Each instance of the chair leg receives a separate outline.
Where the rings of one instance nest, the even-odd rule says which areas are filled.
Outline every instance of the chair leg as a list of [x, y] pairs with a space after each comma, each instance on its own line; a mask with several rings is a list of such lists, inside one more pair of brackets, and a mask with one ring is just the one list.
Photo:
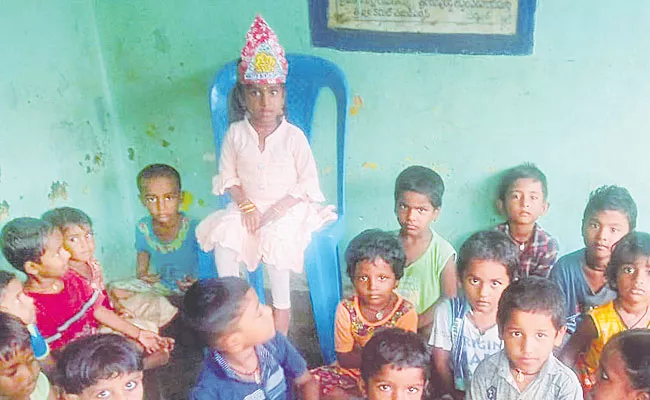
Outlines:
[[341, 298], [341, 285], [340, 270], [337, 245], [333, 241], [329, 241], [324, 238], [319, 238], [311, 243], [307, 250], [306, 257], [306, 270], [315, 323], [319, 339], [322, 356], [326, 364], [334, 362], [336, 358], [334, 340], [334, 328], [336, 308]]

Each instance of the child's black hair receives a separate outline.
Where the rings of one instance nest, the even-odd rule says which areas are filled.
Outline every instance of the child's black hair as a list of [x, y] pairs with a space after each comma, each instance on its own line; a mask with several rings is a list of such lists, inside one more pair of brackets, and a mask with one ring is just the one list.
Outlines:
[[[239, 72], [237, 81], [230, 93], [228, 100], [228, 122], [231, 123], [243, 120], [247, 113], [245, 98], [245, 87], [246, 85], [241, 82]], [[283, 83], [279, 84], [285, 92], [285, 103], [283, 107], [283, 112], [286, 119], [287, 117], [286, 92], [286, 85]], [[239, 71], [239, 67], [242, 61], [240, 57], [237, 62], [237, 71]]]
[[396, 206], [399, 199], [405, 192], [410, 191], [426, 195], [434, 208], [440, 208], [442, 205], [442, 199], [445, 188], [443, 181], [439, 174], [427, 167], [417, 165], [411, 166], [403, 170], [398, 176], [396, 180], [394, 194]]
[[356, 267], [359, 262], [366, 261], [373, 261], [378, 258], [380, 258], [390, 265], [398, 281], [402, 277], [406, 261], [406, 255], [402, 244], [397, 235], [377, 229], [370, 229], [362, 232], [350, 241], [345, 253], [345, 257], [347, 266], [347, 274], [352, 281], [356, 272]]
[[29, 261], [38, 263], [45, 251], [46, 241], [55, 228], [49, 223], [41, 219], [26, 217], [20, 217], [9, 221], [3, 228], [0, 234], [0, 246], [5, 257], [10, 264], [19, 271], [24, 272], [24, 264]]
[[378, 330], [362, 349], [361, 374], [364, 382], [368, 382], [370, 378], [380, 372], [384, 365], [390, 365], [396, 369], [411, 368], [418, 368], [422, 369], [425, 379], [424, 383], [425, 387], [429, 377], [430, 357], [426, 345], [420, 336], [415, 333], [402, 330], [398, 328], [387, 328], [389, 329]]
[[213, 346], [223, 334], [227, 333], [232, 324], [241, 316], [245, 296], [250, 287], [246, 281], [237, 277], [224, 277], [201, 280], [194, 283], [185, 293], [183, 303], [183, 317], [191, 327], [200, 334], [208, 346]]
[[515, 279], [519, 266], [519, 252], [516, 246], [508, 237], [505, 233], [494, 230], [476, 232], [470, 236], [462, 245], [458, 253], [457, 272], [462, 282], [465, 273], [470, 264], [476, 260], [492, 261], [501, 264], [506, 268], [508, 276], [511, 282]]
[[86, 213], [79, 209], [71, 207], [61, 207], [52, 209], [44, 213], [41, 218], [59, 229], [63, 229], [71, 225], [86, 226], [92, 228], [92, 222], [90, 218]]
[[605, 272], [609, 286], [614, 290], [617, 290], [617, 280], [622, 266], [627, 265], [634, 264], [637, 258], [640, 256], [650, 257], [650, 234], [643, 232], [630, 232], [622, 238], [615, 245], [609, 262]]
[[17, 279], [16, 275], [9, 271], [4, 270], [0, 269], [0, 300], [4, 294], [5, 289], [12, 280]]
[[146, 184], [149, 180], [162, 177], [170, 179], [175, 183], [179, 192], [181, 191], [181, 179], [180, 175], [176, 169], [166, 164], [150, 164], [142, 169], [137, 176], [137, 185], [140, 193], [143, 194], [146, 189]]
[[544, 199], [547, 199], [548, 193], [547, 179], [544, 173], [533, 163], [524, 163], [506, 170], [502, 175], [498, 189], [498, 197], [501, 201], [505, 202], [508, 193], [515, 182], [519, 179], [532, 179], [541, 183]]
[[57, 362], [57, 383], [69, 394], [79, 395], [85, 389], [95, 384], [100, 380], [113, 378], [118, 376], [143, 370], [142, 356], [132, 341], [120, 335], [114, 334], [97, 334], [76, 340], [67, 345], [59, 355]]
[[620, 332], [611, 338], [606, 345], [606, 347], [615, 346], [618, 350], [625, 365], [626, 373], [634, 389], [650, 394], [650, 331], [647, 329], [633, 329]]
[[7, 361], [11, 360], [15, 356], [18, 351], [27, 351], [32, 352], [31, 338], [28, 330], [21, 320], [15, 316], [4, 312], [0, 312], [0, 360]]
[[635, 202], [627, 189], [613, 185], [606, 185], [598, 188], [590, 193], [589, 199], [583, 214], [583, 226], [596, 213], [604, 211], [619, 211], [627, 216], [630, 232], [636, 228], [637, 214], [637, 206]]
[[555, 328], [559, 331], [565, 324], [565, 300], [560, 288], [556, 283], [546, 278], [534, 276], [529, 276], [518, 280], [512, 283], [504, 290], [498, 304], [497, 319], [499, 330], [502, 331], [515, 310], [523, 311], [528, 313], [547, 314], [549, 315]]

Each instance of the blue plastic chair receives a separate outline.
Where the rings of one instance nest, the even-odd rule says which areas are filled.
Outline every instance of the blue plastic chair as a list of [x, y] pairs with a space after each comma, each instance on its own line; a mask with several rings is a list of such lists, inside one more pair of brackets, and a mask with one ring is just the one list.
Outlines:
[[[341, 269], [338, 253], [338, 243], [344, 231], [345, 207], [345, 150], [347, 111], [349, 102], [349, 91], [346, 78], [341, 69], [331, 62], [322, 58], [308, 55], [287, 54], [289, 72], [286, 83], [286, 102], [288, 119], [293, 124], [301, 128], [310, 142], [315, 105], [320, 90], [325, 87], [330, 88], [335, 96], [337, 109], [337, 207], [338, 219], [312, 235], [312, 241], [305, 252], [305, 267], [316, 327], [323, 359], [327, 363], [333, 362], [336, 357], [334, 347], [334, 323], [336, 307], [341, 298]], [[221, 147], [228, 125], [229, 95], [237, 80], [236, 62], [232, 61], [226, 64], [217, 74], [211, 87], [209, 95], [216, 154], [220, 154]], [[249, 281], [258, 293], [260, 299], [264, 299], [264, 281], [262, 268], [258, 269], [249, 275]], [[204, 254], [200, 263], [200, 277], [215, 276], [214, 259], [210, 255]], [[221, 196], [218, 200], [218, 207], [223, 209], [230, 200], [227, 196]]]

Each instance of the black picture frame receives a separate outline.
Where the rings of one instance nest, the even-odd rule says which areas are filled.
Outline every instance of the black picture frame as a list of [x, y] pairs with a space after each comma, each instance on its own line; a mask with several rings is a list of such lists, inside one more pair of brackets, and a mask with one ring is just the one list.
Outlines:
[[448, 34], [432, 33], [403, 33], [347, 29], [329, 29], [328, 24], [328, 10], [329, 0], [308, 0], [309, 4], [312, 44], [317, 47], [324, 47], [347, 51], [392, 52], [401, 53], [430, 53], [484, 55], [532, 55], [534, 44], [534, 19], [536, 7], [536, 0], [519, 0], [518, 9], [516, 34], [512, 35], [452, 33]]

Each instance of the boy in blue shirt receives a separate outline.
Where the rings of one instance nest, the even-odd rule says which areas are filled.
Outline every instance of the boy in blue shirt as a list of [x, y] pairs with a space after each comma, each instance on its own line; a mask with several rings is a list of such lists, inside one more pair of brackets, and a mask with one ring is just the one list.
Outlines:
[[567, 326], [569, 334], [574, 333], [584, 314], [595, 307], [606, 303], [616, 298], [616, 292], [609, 287], [605, 274], [606, 269], [610, 259], [613, 246], [626, 234], [635, 229], [637, 216], [637, 207], [629, 192], [624, 188], [612, 185], [600, 187], [591, 193], [589, 200], [584, 212], [582, 223], [582, 231], [585, 247], [560, 258], [551, 272], [550, 279], [558, 284], [564, 295], [567, 306], [566, 312]]
[[209, 349], [196, 383], [191, 392], [190, 399], [267, 399], [271, 400], [291, 398], [292, 384], [296, 386], [303, 399], [317, 399], [319, 394], [318, 385], [308, 372], [306, 362], [284, 335], [276, 332], [270, 307], [260, 304], [254, 290], [242, 279], [235, 277], [226, 277], [199, 281], [192, 285], [185, 295], [183, 307], [186, 320], [202, 337]]

